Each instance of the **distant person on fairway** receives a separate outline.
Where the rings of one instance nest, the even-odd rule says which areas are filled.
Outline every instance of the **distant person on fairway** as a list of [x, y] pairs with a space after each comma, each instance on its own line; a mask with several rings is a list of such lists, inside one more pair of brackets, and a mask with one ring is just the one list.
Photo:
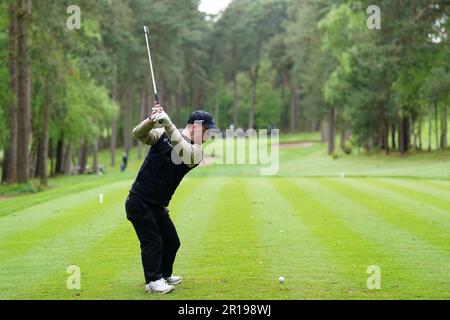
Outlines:
[[142, 261], [146, 284], [145, 291], [165, 294], [174, 290], [174, 285], [181, 283], [182, 277], [172, 275], [173, 265], [180, 243], [176, 229], [169, 215], [168, 206], [172, 196], [185, 175], [202, 161], [202, 146], [208, 129], [216, 129], [213, 118], [209, 113], [202, 111], [197, 111], [191, 114], [185, 129], [180, 133], [159, 104], [155, 104], [151, 116], [138, 125], [133, 131], [133, 136], [137, 139], [151, 147], [131, 189], [125, 205], [128, 220], [132, 223], [140, 241]]
[[127, 168], [128, 158], [128, 153], [126, 152], [125, 151], [122, 157], [121, 172], [125, 172], [126, 168]]

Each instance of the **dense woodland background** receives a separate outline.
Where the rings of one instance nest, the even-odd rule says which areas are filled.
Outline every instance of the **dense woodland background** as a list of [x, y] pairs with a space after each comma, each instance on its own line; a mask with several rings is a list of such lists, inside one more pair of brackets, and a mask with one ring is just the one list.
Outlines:
[[5, 0], [0, 3], [0, 151], [3, 183], [23, 183], [38, 176], [45, 187], [48, 176], [70, 174], [74, 166], [80, 175], [87, 172], [88, 159], [92, 157], [91, 171], [98, 172], [98, 150], [105, 148], [111, 149], [111, 166], [117, 165], [115, 148], [122, 147], [127, 151], [136, 144], [130, 134], [132, 127], [144, 118], [153, 102], [142, 25], [151, 24], [151, 46], [162, 103], [179, 127], [183, 126], [190, 112], [200, 107], [212, 112], [221, 128], [258, 128], [279, 127], [283, 132], [320, 131], [332, 155], [338, 146], [349, 153], [352, 147], [367, 151], [408, 153], [411, 149], [432, 150], [448, 148], [448, 110], [450, 90], [450, 54], [448, 34], [449, 2], [442, 0], [378, 0], [382, 15], [381, 30], [368, 30], [366, 22], [369, 15], [365, 10], [374, 1], [338, 0], [234, 0], [226, 11], [216, 16], [207, 16], [198, 10], [199, 0], [78, 0], [77, 5], [81, 8], [82, 28], [73, 32], [66, 27], [68, 0]]

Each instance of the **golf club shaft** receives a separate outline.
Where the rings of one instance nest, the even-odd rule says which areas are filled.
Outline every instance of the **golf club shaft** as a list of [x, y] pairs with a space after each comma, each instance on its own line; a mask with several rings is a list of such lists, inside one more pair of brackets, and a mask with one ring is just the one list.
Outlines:
[[153, 66], [152, 61], [151, 54], [148, 37], [148, 32], [149, 28], [148, 27], [144, 27], [145, 34], [147, 47], [149, 63], [150, 67], [152, 81], [155, 98], [155, 100], [158, 104], [159, 103], [159, 99], [157, 90], [156, 85], [154, 74]]

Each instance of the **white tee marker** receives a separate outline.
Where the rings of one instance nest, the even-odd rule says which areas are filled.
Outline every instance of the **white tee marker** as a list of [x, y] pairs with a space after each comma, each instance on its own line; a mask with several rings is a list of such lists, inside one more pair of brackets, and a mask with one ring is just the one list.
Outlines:
[[100, 204], [103, 204], [104, 198], [103, 194], [100, 194], [99, 196], [99, 200]]

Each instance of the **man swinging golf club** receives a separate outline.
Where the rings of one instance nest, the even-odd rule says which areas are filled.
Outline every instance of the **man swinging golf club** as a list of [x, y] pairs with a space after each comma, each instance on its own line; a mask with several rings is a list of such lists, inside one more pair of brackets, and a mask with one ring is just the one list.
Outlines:
[[175, 191], [185, 175], [200, 163], [202, 156], [201, 145], [207, 130], [216, 128], [212, 116], [204, 111], [197, 111], [191, 114], [186, 127], [181, 134], [159, 104], [155, 104], [151, 117], [138, 125], [133, 131], [133, 136], [137, 139], [151, 147], [131, 189], [125, 205], [127, 217], [133, 225], [139, 239], [141, 248], [141, 255], [146, 283], [146, 291], [158, 293], [168, 293], [175, 289], [173, 285], [181, 283], [182, 277], [172, 275], [174, 260], [180, 244], [176, 229], [170, 217], [167, 207]]
[[137, 139], [151, 147], [131, 189], [125, 205], [127, 217], [132, 223], [140, 242], [142, 262], [146, 284], [145, 288], [147, 292], [166, 294], [174, 290], [174, 285], [181, 283], [182, 278], [172, 274], [176, 254], [180, 246], [180, 241], [175, 227], [171, 219], [167, 208], [172, 197], [184, 176], [199, 164], [202, 158], [202, 146], [208, 129], [216, 129], [212, 116], [204, 111], [197, 111], [191, 114], [185, 129], [181, 134], [160, 105], [156, 88], [148, 40], [149, 27], [144, 27], [147, 45], [151, 75], [155, 97], [155, 104], [151, 115], [137, 126], [133, 131], [133, 136]]

